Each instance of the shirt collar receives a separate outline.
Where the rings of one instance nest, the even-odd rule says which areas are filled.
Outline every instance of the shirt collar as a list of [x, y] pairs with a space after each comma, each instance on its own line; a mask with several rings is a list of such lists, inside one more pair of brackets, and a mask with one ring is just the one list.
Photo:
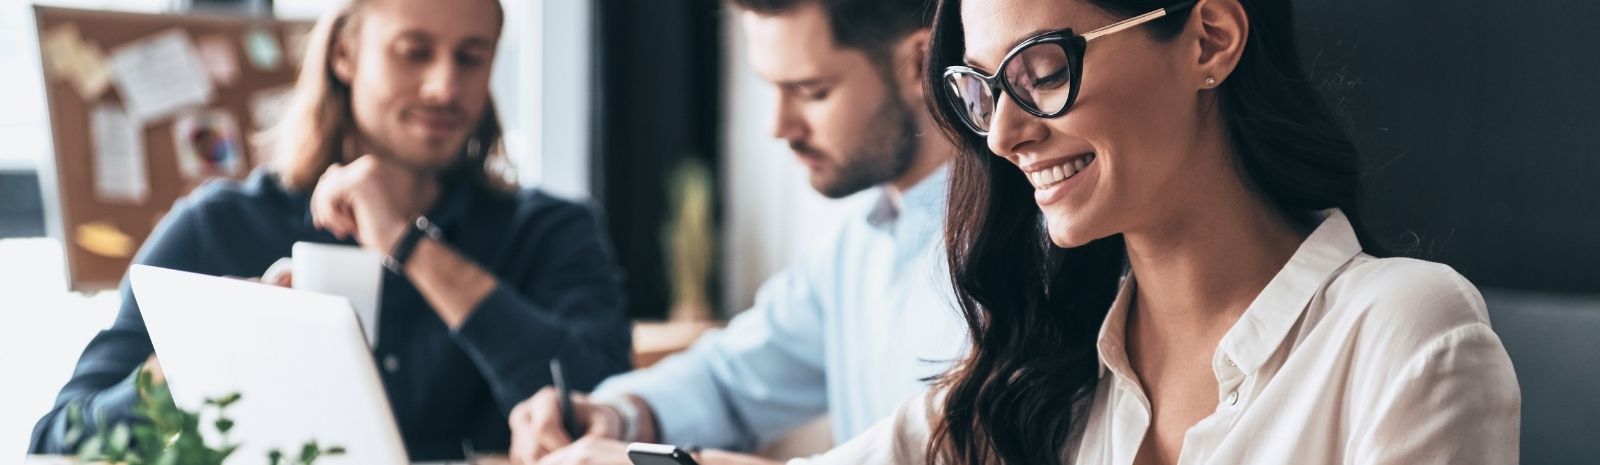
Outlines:
[[1132, 373], [1130, 364], [1127, 359], [1125, 344], [1126, 328], [1125, 330], [1126, 317], [1136, 286], [1131, 274], [1126, 274], [1122, 280], [1118, 293], [1101, 326], [1097, 341], [1097, 350], [1100, 361], [1099, 373], [1102, 378], [1109, 369], [1119, 376], [1131, 381], [1135, 378]]
[[[1271, 280], [1219, 343], [1218, 351], [1233, 361], [1243, 373], [1252, 373], [1259, 369], [1277, 349], [1322, 287], [1346, 264], [1363, 251], [1346, 214], [1336, 208], [1319, 212], [1325, 219], [1301, 245], [1280, 272]], [[1137, 283], [1131, 274], [1125, 278], [1100, 330], [1097, 345], [1099, 352], [1101, 377], [1109, 370], [1130, 380], [1134, 380], [1125, 350], [1126, 316]]]
[[1361, 253], [1362, 249], [1351, 224], [1345, 214], [1336, 208], [1320, 212], [1324, 220], [1301, 245], [1281, 271], [1271, 280], [1219, 343], [1219, 351], [1235, 363], [1243, 373], [1252, 373], [1259, 369], [1277, 349], [1317, 294], [1324, 286], [1346, 264]]
[[948, 190], [948, 166], [942, 165], [922, 180], [908, 189], [899, 193], [898, 199], [885, 187], [880, 188], [879, 197], [868, 213], [867, 220], [868, 224], [878, 229], [888, 229], [904, 215], [915, 216], [918, 220], [942, 217], [946, 194]]

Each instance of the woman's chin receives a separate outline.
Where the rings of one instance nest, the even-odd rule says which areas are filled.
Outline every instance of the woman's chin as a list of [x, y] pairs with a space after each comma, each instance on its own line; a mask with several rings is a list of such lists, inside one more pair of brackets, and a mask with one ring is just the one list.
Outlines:
[[1046, 224], [1051, 242], [1056, 246], [1062, 248], [1072, 248], [1082, 246], [1107, 235], [1097, 233], [1086, 227], [1084, 221], [1073, 221], [1062, 216], [1053, 217], [1050, 213], [1046, 213]]

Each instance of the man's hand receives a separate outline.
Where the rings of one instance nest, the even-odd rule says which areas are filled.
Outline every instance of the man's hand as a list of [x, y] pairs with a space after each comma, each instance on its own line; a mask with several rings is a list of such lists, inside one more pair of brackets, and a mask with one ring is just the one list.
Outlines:
[[322, 175], [312, 194], [311, 211], [314, 225], [342, 239], [352, 237], [366, 249], [387, 254], [403, 234], [412, 217], [425, 211], [437, 197], [439, 188], [437, 179], [426, 175], [420, 175], [404, 167], [372, 155], [365, 155], [348, 164], [331, 166]]
[[159, 361], [153, 352], [142, 365], [140, 369], [150, 373], [152, 381], [155, 384], [165, 383], [165, 377], [160, 365]]
[[615, 439], [598, 437], [590, 435], [583, 438], [542, 458], [536, 462], [528, 462], [529, 465], [632, 465], [626, 453], [627, 444]]
[[259, 281], [263, 283], [288, 288], [293, 288], [292, 265], [292, 259], [285, 257], [278, 260], [271, 265], [263, 274]]
[[[617, 443], [621, 420], [620, 415], [612, 408], [591, 403], [585, 394], [572, 393], [573, 410], [578, 428], [584, 431], [582, 440], [575, 442], [564, 430], [557, 389], [546, 387], [530, 398], [518, 404], [510, 414], [511, 443], [510, 454], [513, 463], [524, 465], [543, 463], [555, 452], [570, 445], [583, 444], [585, 440], [610, 440]], [[624, 452], [619, 463], [628, 464]]]

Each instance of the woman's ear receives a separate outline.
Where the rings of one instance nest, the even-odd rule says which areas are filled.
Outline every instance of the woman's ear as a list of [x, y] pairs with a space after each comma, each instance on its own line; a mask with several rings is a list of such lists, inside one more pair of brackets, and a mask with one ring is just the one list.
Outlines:
[[929, 53], [931, 30], [927, 28], [921, 28], [911, 32], [900, 40], [892, 50], [891, 63], [893, 67], [894, 78], [902, 91], [908, 93], [904, 97], [919, 103], [923, 97], [923, 77], [925, 73], [925, 62]]
[[1194, 40], [1195, 86], [1202, 88], [1213, 88], [1221, 84], [1234, 70], [1241, 58], [1249, 36], [1249, 22], [1243, 6], [1236, 0], [1198, 0], [1186, 26], [1187, 32]]
[[329, 48], [330, 54], [329, 60], [332, 72], [337, 79], [344, 85], [349, 86], [353, 78], [355, 66], [355, 58], [354, 53], [350, 48], [350, 42], [336, 36]]

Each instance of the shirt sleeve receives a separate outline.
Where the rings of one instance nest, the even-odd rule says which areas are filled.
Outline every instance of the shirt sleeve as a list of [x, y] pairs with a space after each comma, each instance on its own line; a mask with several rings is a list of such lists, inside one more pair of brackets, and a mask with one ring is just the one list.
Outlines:
[[662, 442], [747, 451], [771, 442], [793, 428], [826, 412], [827, 405], [824, 366], [824, 312], [816, 297], [815, 284], [806, 278], [800, 265], [781, 272], [764, 283], [757, 294], [755, 305], [733, 319], [725, 330], [706, 334], [688, 351], [669, 357], [653, 367], [608, 380], [595, 394], [602, 401], [630, 392], [648, 402], [657, 420]]
[[1351, 436], [1345, 456], [1348, 463], [1378, 464], [1446, 463], [1467, 465], [1517, 463], [1519, 455], [1521, 394], [1510, 357], [1490, 326], [1486, 305], [1477, 290], [1463, 277], [1441, 264], [1426, 264], [1393, 270], [1382, 283], [1372, 286], [1377, 304], [1368, 311], [1358, 338], [1374, 356], [1351, 374], [1358, 380], [1351, 395], [1349, 408]]
[[498, 284], [452, 335], [487, 381], [501, 413], [507, 415], [514, 406], [552, 382], [548, 361], [559, 356], [568, 382], [575, 389], [588, 390], [608, 376], [625, 371], [631, 366], [631, 331], [622, 307], [622, 290], [614, 264], [592, 212], [576, 204], [564, 204], [560, 207], [531, 214], [511, 231], [526, 231], [533, 246], [523, 248], [512, 260], [535, 268], [517, 283], [497, 276]]
[[926, 455], [933, 418], [930, 413], [938, 410], [932, 404], [940, 397], [936, 392], [930, 390], [927, 394], [907, 400], [892, 417], [881, 420], [862, 434], [823, 454], [809, 458], [789, 460], [786, 465], [846, 465], [869, 464], [898, 465], [927, 465]]
[[[83, 431], [86, 436], [94, 434], [98, 425], [114, 425], [134, 420], [133, 408], [139, 399], [134, 384], [134, 373], [154, 351], [128, 280], [124, 277], [119, 289], [121, 303], [116, 318], [109, 328], [98, 333], [85, 348], [69, 380], [60, 391], [51, 409], [35, 426], [30, 446], [32, 453], [55, 454], [70, 454], [77, 446], [67, 441], [69, 405], [78, 404], [83, 412]], [[196, 250], [203, 239], [197, 226], [196, 212], [192, 202], [180, 201], [152, 233], [133, 261], [134, 263], [195, 272], [205, 272]]]
[[1348, 463], [1380, 464], [1446, 463], [1457, 464], [1501, 464], [1518, 462], [1521, 410], [1520, 391], [1511, 362], [1499, 340], [1486, 323], [1456, 328], [1436, 338], [1405, 364], [1398, 374], [1377, 397], [1376, 410], [1355, 437]]

